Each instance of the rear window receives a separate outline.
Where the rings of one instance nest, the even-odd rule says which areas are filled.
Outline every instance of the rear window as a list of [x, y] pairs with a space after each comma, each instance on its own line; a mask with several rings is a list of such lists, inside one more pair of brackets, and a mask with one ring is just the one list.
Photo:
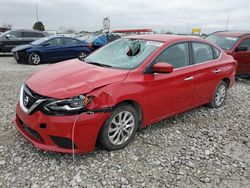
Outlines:
[[214, 59], [213, 51], [210, 45], [204, 43], [196, 42], [192, 42], [194, 58], [195, 62], [195, 64], [204, 63], [202, 62], [210, 61]]
[[67, 45], [77, 45], [78, 44], [78, 40], [68, 38], [64, 38], [64, 44]]

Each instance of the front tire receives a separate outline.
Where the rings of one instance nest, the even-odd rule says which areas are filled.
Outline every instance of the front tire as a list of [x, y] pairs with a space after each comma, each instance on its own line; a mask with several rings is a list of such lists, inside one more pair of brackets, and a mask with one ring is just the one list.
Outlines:
[[116, 107], [112, 114], [106, 121], [101, 130], [100, 135], [100, 142], [102, 146], [106, 149], [110, 151], [121, 149], [128, 145], [129, 143], [133, 138], [137, 130], [138, 126], [138, 115], [134, 108], [131, 105], [127, 104], [123, 104]]
[[28, 57], [28, 62], [33, 65], [37, 65], [40, 64], [41, 60], [41, 59], [39, 54], [35, 52], [31, 53]]
[[217, 87], [212, 100], [208, 105], [212, 108], [218, 108], [222, 106], [225, 100], [227, 94], [227, 90], [228, 86], [226, 82], [225, 81], [221, 81], [219, 85]]

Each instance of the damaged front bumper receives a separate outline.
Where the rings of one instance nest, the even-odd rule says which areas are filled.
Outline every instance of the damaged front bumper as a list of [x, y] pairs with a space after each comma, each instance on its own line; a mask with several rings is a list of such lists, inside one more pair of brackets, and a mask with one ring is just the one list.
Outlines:
[[102, 126], [110, 115], [112, 110], [112, 107], [87, 111], [83, 113], [78, 115], [66, 116], [50, 116], [46, 115], [39, 111], [29, 115], [22, 110], [18, 102], [16, 110], [16, 116], [14, 122], [16, 127], [22, 135], [32, 143], [39, 149], [67, 153], [87, 153], [92, 151], [96, 148], [96, 143], [99, 132]]

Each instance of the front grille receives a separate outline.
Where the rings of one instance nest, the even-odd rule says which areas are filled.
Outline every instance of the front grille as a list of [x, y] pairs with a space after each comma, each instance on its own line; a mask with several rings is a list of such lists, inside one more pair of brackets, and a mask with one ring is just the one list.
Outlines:
[[27, 89], [32, 96], [37, 99], [47, 99], [48, 97], [43, 96], [33, 91], [26, 85], [25, 84], [25, 89]]
[[21, 127], [21, 129], [22, 127], [24, 131], [33, 138], [37, 141], [39, 142], [43, 142], [43, 140], [41, 136], [40, 137], [39, 133], [34, 130], [27, 125], [18, 118], [19, 119], [19, 123]]
[[24, 88], [23, 93], [23, 103], [26, 108], [29, 109], [38, 99], [29, 94], [29, 92], [27, 92]]
[[20, 62], [26, 62], [27, 60], [27, 55], [25, 51], [20, 51], [22, 52], [14, 52], [13, 54], [15, 59]]
[[[21, 100], [20, 103], [21, 101], [21, 106], [23, 106], [23, 109], [28, 111], [29, 110], [31, 109], [33, 112], [37, 106], [38, 107], [41, 103], [45, 101], [45, 99], [49, 99], [45, 97], [38, 94], [34, 92], [25, 85], [24, 84], [23, 88], [20, 100]], [[37, 103], [37, 104], [34, 103], [38, 102]]]

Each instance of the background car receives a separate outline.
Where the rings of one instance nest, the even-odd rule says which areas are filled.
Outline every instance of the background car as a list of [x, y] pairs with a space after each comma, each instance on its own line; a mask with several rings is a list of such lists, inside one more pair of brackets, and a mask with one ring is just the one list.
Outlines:
[[91, 51], [89, 46], [87, 43], [77, 39], [66, 37], [58, 37], [60, 36], [55, 37], [51, 36], [53, 37], [48, 37], [42, 38], [31, 43], [26, 45], [22, 45], [15, 47], [12, 51], [14, 55], [14, 56], [18, 63], [29, 63], [35, 65], [39, 64], [43, 62], [56, 62], [71, 59], [78, 58], [82, 61]]
[[215, 45], [203, 39], [191, 37], [168, 35], [140, 35], [120, 39], [103, 47], [87, 56], [83, 63], [77, 59], [52, 65], [33, 74], [28, 79], [22, 87], [20, 94], [20, 99], [16, 109], [16, 117], [15, 124], [20, 133], [38, 148], [53, 151], [69, 153], [80, 153], [93, 151], [98, 143], [108, 150], [115, 150], [123, 148], [132, 140], [137, 130], [164, 119], [202, 105], [207, 104], [214, 108], [218, 108], [223, 105], [228, 89], [234, 85], [237, 62]]
[[0, 35], [0, 52], [11, 52], [12, 49], [18, 45], [27, 44], [38, 39], [46, 36], [46, 34], [42, 32], [34, 30], [10, 30]]
[[206, 38], [208, 40], [212, 42], [213, 42], [219, 46], [228, 54], [233, 56], [234, 58], [238, 62], [237, 75], [250, 75], [250, 30], [249, 32], [245, 31], [220, 31], [212, 34]]
[[92, 48], [92, 50], [95, 50], [103, 46], [120, 38], [121, 38], [121, 36], [117, 34], [107, 33], [108, 34], [92, 35], [88, 35], [80, 37], [77, 38], [84, 41], [85, 41], [85, 42], [90, 44]]

